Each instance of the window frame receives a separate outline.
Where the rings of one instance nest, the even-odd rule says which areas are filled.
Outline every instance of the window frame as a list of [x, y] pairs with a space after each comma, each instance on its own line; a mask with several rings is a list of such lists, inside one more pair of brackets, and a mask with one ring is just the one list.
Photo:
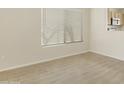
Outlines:
[[65, 30], [64, 33], [64, 42], [63, 43], [49, 44], [48, 45], [46, 44], [47, 45], [43, 44], [44, 40], [43, 41], [44, 37], [44, 30], [46, 23], [46, 9], [50, 9], [48, 8], [41, 8], [42, 12], [41, 10], [41, 18], [42, 16], [41, 20], [42, 18], [41, 23], [41, 44], [43, 47], [50, 46], [55, 46], [68, 44], [81, 43], [85, 42], [84, 41], [83, 36], [84, 28], [83, 30], [84, 26], [84, 20], [83, 22], [84, 18], [84, 11], [81, 10], [81, 40], [79, 41], [66, 42], [65, 39]]

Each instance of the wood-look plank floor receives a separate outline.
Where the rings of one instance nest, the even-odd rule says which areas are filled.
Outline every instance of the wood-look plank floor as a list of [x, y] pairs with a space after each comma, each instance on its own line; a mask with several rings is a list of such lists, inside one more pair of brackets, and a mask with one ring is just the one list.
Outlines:
[[1, 72], [0, 73], [0, 83], [13, 83], [32, 84], [113, 84], [111, 83], [116, 84], [124, 83], [124, 61], [122, 61], [108, 57], [100, 55], [93, 53], [84, 53], [86, 54], [82, 54], [69, 57], [55, 60], [47, 62], [25, 67], [7, 71]]

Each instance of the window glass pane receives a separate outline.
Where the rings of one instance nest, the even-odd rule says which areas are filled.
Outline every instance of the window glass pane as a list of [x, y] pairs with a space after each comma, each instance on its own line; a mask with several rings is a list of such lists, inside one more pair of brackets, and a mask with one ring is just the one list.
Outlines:
[[44, 19], [45, 17], [44, 29], [43, 34], [44, 32], [44, 39], [43, 37], [44, 41], [45, 46], [46, 45], [53, 44], [64, 43], [64, 25], [63, 27], [64, 21], [64, 10], [62, 9], [53, 9], [49, 8], [51, 9], [45, 9], [46, 11], [45, 10], [45, 15]]
[[82, 37], [81, 34], [82, 34], [81, 30], [82, 32], [82, 20], [81, 22], [82, 18], [82, 14], [81, 16], [82, 13], [80, 9], [65, 9], [65, 31], [66, 35], [65, 33], [66, 42], [70, 42], [81, 41]]

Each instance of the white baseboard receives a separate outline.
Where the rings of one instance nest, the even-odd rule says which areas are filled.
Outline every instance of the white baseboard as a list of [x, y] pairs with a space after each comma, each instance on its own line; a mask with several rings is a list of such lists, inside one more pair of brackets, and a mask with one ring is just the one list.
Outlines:
[[11, 70], [15, 69], [29, 66], [41, 63], [48, 62], [54, 60], [63, 58], [75, 55], [86, 53], [89, 51], [87, 50], [85, 51], [72, 54], [65, 55], [56, 57], [43, 60], [38, 60], [40, 61], [33, 62], [26, 64], [24, 64], [16, 66], [8, 67], [10, 68], [1, 69], [0, 72]]
[[96, 51], [90, 50], [88, 51], [90, 52], [98, 54], [105, 56], [106, 56], [117, 59], [117, 60], [124, 61], [124, 59], [110, 55], [109, 55], [105, 53]]

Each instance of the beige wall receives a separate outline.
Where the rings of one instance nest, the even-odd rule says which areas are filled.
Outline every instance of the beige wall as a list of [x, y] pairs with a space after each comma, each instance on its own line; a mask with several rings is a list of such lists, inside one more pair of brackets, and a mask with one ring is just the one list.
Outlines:
[[110, 56], [116, 58], [123, 60], [124, 60], [124, 31], [107, 31], [107, 27], [106, 29], [107, 23], [107, 9], [98, 8], [96, 9], [92, 9], [91, 12], [91, 25], [90, 40], [90, 50], [98, 53]]
[[83, 43], [79, 43], [64, 45], [60, 45], [51, 47], [47, 47], [43, 48], [41, 45], [41, 27], [42, 29], [41, 22], [41, 14], [42, 16], [41, 10], [43, 9], [0, 9], [0, 71], [4, 70], [18, 67], [31, 64], [35, 64], [35, 63], [62, 57], [77, 54], [82, 53], [87, 51], [88, 49], [88, 37], [89, 25], [88, 27], [89, 21], [89, 11], [87, 8], [84, 12], [84, 14], [85, 14], [83, 19], [85, 24], [84, 24], [83, 28], [84, 30], [83, 34], [84, 38], [84, 42]]
[[[124, 60], [124, 54], [123, 56], [124, 50], [124, 42], [123, 44], [124, 38], [124, 33], [122, 30], [121, 32], [113, 31], [111, 32], [107, 31], [106, 26], [107, 19], [106, 12], [107, 14], [106, 9], [100, 9], [96, 8], [98, 9], [92, 9], [91, 12], [91, 22], [90, 19], [90, 9], [85, 9], [84, 12], [84, 17], [83, 19], [85, 24], [83, 25], [84, 33], [83, 31], [84, 42], [82, 43], [71, 44], [54, 46], [52, 47], [47, 47], [43, 48], [41, 45], [41, 31], [42, 27], [41, 22], [42, 9], [0, 9], [0, 71], [8, 69], [14, 68], [31, 64], [34, 64], [38, 62], [43, 62], [49, 60], [58, 58], [71, 55], [78, 54], [88, 51], [88, 47], [92, 51], [102, 54], [114, 57], [119, 59]], [[90, 43], [88, 43], [88, 42], [90, 38]], [[90, 26], [90, 21], [91, 23], [91, 29]]]

